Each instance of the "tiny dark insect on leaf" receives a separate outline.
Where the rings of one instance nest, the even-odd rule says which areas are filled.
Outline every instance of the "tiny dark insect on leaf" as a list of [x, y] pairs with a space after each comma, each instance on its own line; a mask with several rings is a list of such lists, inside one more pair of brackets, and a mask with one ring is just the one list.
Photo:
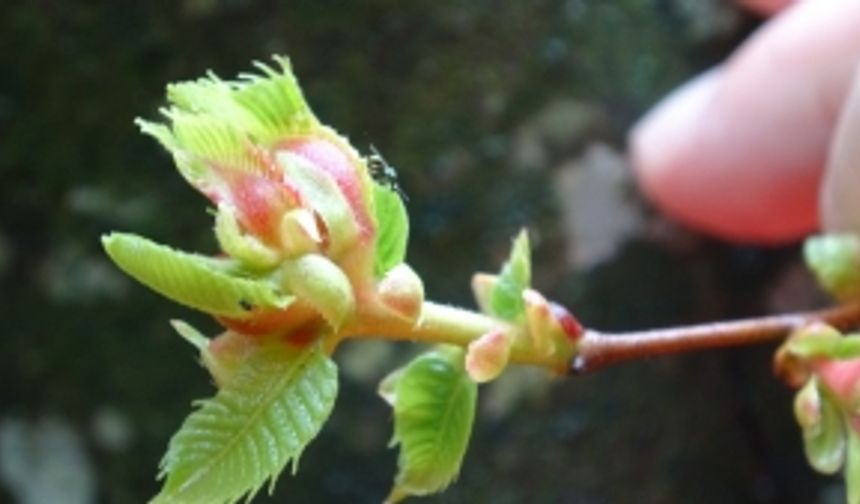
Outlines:
[[251, 311], [253, 308], [253, 304], [250, 302], [244, 299], [240, 299], [239, 304], [242, 309], [246, 311]]
[[400, 198], [404, 201], [408, 201], [408, 197], [400, 186], [397, 172], [395, 168], [387, 162], [375, 146], [371, 144], [370, 147], [371, 154], [367, 157], [368, 167], [371, 177], [379, 184], [397, 193]]

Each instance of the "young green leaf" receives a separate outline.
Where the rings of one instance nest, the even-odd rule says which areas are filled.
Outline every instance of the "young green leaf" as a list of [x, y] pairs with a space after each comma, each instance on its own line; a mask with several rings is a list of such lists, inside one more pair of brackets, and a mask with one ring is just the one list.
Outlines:
[[852, 334], [854, 335], [844, 335], [839, 341], [835, 342], [829, 353], [830, 356], [836, 359], [841, 359], [845, 360], [860, 357], [860, 335]]
[[408, 241], [409, 227], [408, 214], [400, 196], [393, 189], [374, 183], [374, 195], [377, 225], [376, 254], [374, 268], [375, 275], [380, 278], [391, 269], [404, 261]]
[[527, 232], [523, 229], [515, 239], [509, 259], [504, 265], [498, 278], [497, 282], [490, 295], [490, 307], [493, 314], [507, 320], [514, 320], [524, 316], [524, 302], [522, 298], [523, 291], [529, 287], [531, 282], [531, 266], [530, 247]]
[[834, 474], [841, 468], [845, 459], [845, 434], [842, 415], [837, 406], [827, 398], [822, 396], [817, 380], [813, 378], [799, 391], [795, 399], [795, 415], [802, 428], [804, 446], [807, 460], [814, 469], [824, 474]]
[[412, 361], [396, 379], [391, 393], [391, 379], [387, 385], [388, 397], [393, 398], [395, 429], [393, 444], [400, 444], [399, 469], [392, 492], [388, 498], [389, 502], [396, 502], [410, 495], [425, 495], [443, 490], [454, 480], [459, 472], [471, 432], [477, 399], [477, 385], [469, 377], [464, 368], [464, 353], [459, 348], [442, 351], [429, 352]]
[[212, 398], [198, 402], [199, 408], [189, 416], [171, 440], [167, 452], [161, 464], [161, 477], [167, 477], [162, 490], [154, 499], [153, 503], [211, 503], [236, 502], [244, 496], [252, 497], [267, 480], [271, 480], [270, 489], [289, 461], [294, 463], [308, 443], [317, 435], [332, 409], [337, 392], [337, 370], [335, 365], [316, 345], [299, 349], [275, 343], [258, 348], [250, 355], [234, 377]]
[[287, 58], [275, 56], [274, 67], [256, 63], [259, 74], [242, 74], [237, 81], [225, 81], [211, 73], [205, 78], [168, 85], [167, 94], [171, 106], [162, 111], [168, 120], [168, 125], [137, 119], [137, 123], [143, 132], [154, 137], [172, 153], [180, 173], [195, 187], [216, 202], [220, 202], [229, 188], [230, 172], [255, 172], [262, 175], [270, 174], [271, 166], [260, 154], [261, 148], [267, 150], [286, 137], [314, 134], [327, 131], [317, 120], [305, 101]]
[[804, 245], [804, 254], [807, 265], [813, 271], [822, 287], [839, 299], [843, 300], [860, 298], [860, 238], [854, 235], [844, 234], [835, 234], [810, 237]]
[[844, 335], [833, 327], [821, 324], [817, 324], [801, 330], [789, 339], [786, 345], [787, 350], [794, 355], [805, 358], [824, 357], [838, 359], [851, 359], [860, 357], [860, 334]]
[[860, 357], [860, 335], [852, 335], [848, 336], [841, 336], [834, 340], [819, 340], [802, 338], [791, 342], [788, 347], [791, 352], [799, 356], [808, 358], [817, 357], [827, 357], [837, 359], [852, 359]]
[[288, 59], [276, 56], [274, 60], [279, 69], [260, 63], [255, 64], [263, 75], [243, 74], [240, 81], [224, 81], [211, 74], [206, 78], [168, 86], [168, 97], [175, 109], [186, 111], [235, 125], [238, 129], [260, 142], [267, 144], [285, 136], [312, 132], [319, 124], [305, 101]]
[[268, 281], [239, 277], [230, 272], [231, 262], [179, 251], [135, 235], [120, 233], [112, 233], [102, 238], [102, 243], [111, 259], [125, 272], [140, 282], [166, 297], [184, 305], [215, 315], [238, 318], [248, 316], [247, 306], [282, 309], [287, 307], [294, 298], [282, 292], [278, 286]]

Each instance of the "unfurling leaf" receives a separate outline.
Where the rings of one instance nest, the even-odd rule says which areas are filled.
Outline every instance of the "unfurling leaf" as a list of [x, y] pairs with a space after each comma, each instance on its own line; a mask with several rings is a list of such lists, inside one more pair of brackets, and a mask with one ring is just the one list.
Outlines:
[[277, 265], [280, 258], [278, 252], [265, 244], [258, 238], [251, 234], [244, 233], [241, 229], [235, 210], [231, 205], [221, 204], [217, 210], [215, 225], [215, 234], [222, 250], [231, 257], [239, 261], [248, 268], [261, 270], [270, 269]]
[[454, 480], [459, 472], [471, 432], [477, 399], [477, 385], [469, 377], [464, 368], [464, 355], [462, 349], [447, 349], [429, 352], [415, 359], [393, 380], [387, 380], [386, 395], [393, 399], [395, 430], [393, 444], [400, 444], [399, 471], [388, 502], [396, 502], [410, 495], [425, 495], [443, 490]]
[[245, 496], [253, 496], [268, 479], [272, 488], [275, 480], [291, 459], [294, 464], [305, 447], [318, 433], [331, 412], [337, 392], [337, 371], [335, 365], [316, 345], [298, 349], [279, 343], [272, 343], [254, 349], [235, 376], [212, 398], [198, 402], [198, 409], [189, 416], [170, 442], [167, 453], [161, 463], [161, 476], [166, 478], [163, 488], [152, 502], [193, 504], [235, 502]]
[[102, 238], [103, 245], [111, 259], [125, 272], [140, 282], [166, 297], [181, 304], [215, 315], [237, 318], [248, 317], [247, 306], [281, 309], [285, 308], [293, 301], [293, 297], [282, 292], [280, 288], [270, 281], [237, 276], [230, 271], [234, 262], [179, 251], [135, 235], [120, 233], [112, 233]]
[[388, 271], [404, 261], [408, 241], [409, 227], [408, 215], [402, 200], [396, 191], [379, 184], [374, 184], [374, 194], [377, 226], [376, 251], [374, 270], [376, 276], [381, 277]]
[[813, 468], [824, 474], [834, 474], [841, 468], [845, 459], [845, 436], [842, 415], [837, 406], [830, 400], [821, 396], [817, 379], [813, 378], [797, 394], [794, 405], [795, 415], [802, 429], [805, 451], [808, 461]]
[[281, 268], [284, 283], [290, 291], [295, 293], [298, 298], [309, 304], [320, 313], [331, 326], [336, 329], [355, 311], [355, 299], [349, 279], [337, 265], [325, 256], [317, 254], [307, 254], [298, 258], [285, 261]]
[[509, 259], [503, 266], [497, 282], [490, 295], [490, 307], [493, 314], [506, 320], [516, 320], [524, 315], [524, 303], [522, 297], [523, 291], [531, 285], [531, 266], [530, 247], [527, 232], [523, 229], [514, 241]]
[[833, 234], [810, 237], [804, 245], [804, 255], [807, 264], [815, 274], [821, 286], [840, 300], [860, 299], [860, 237], [849, 234]]
[[843, 335], [832, 327], [824, 325], [817, 325], [807, 329], [801, 330], [786, 343], [787, 350], [798, 357], [807, 358], [828, 358], [842, 360], [860, 357], [860, 335]]
[[323, 129], [306, 103], [287, 59], [275, 56], [275, 68], [258, 63], [257, 67], [263, 75], [243, 74], [237, 81], [225, 81], [212, 74], [202, 79], [168, 85], [167, 93], [171, 106], [162, 111], [169, 120], [170, 126], [141, 120], [136, 121], [143, 132], [154, 137], [172, 153], [181, 174], [194, 186], [210, 197], [217, 194], [216, 201], [224, 197], [224, 184], [232, 177], [225, 177], [228, 172], [265, 174], [271, 168], [259, 155], [259, 148], [268, 149], [275, 143], [290, 136], [313, 134]]
[[[168, 98], [175, 108], [234, 125], [257, 141], [267, 144], [289, 135], [308, 133], [319, 127], [318, 122], [306, 103], [287, 58], [275, 56], [276, 69], [261, 63], [255, 64], [263, 75], [245, 73], [236, 81], [224, 81], [211, 74], [206, 78], [168, 86]], [[193, 151], [195, 145], [185, 147]]]

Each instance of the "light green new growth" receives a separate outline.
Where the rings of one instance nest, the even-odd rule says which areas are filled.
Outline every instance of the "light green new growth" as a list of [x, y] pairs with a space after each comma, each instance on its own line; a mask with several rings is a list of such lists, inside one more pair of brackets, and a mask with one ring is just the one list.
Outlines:
[[[860, 504], [860, 434], [856, 431], [857, 410], [830, 387], [836, 386], [813, 373], [795, 397], [794, 408], [795, 417], [802, 429], [805, 453], [810, 466], [824, 474], [834, 474], [842, 468], [845, 476], [848, 504]], [[849, 366], [860, 356], [860, 335], [845, 335], [829, 325], [816, 324], [796, 332], [783, 347], [792, 358], [801, 360], [791, 364], [803, 373], [814, 371], [817, 363], [833, 364], [841, 360], [847, 362]]]
[[[172, 108], [166, 115], [172, 122], [172, 137], [161, 137], [162, 142], [166, 145], [171, 142], [180, 149], [174, 151], [180, 171], [192, 182], [204, 179], [212, 169], [205, 161], [217, 161], [236, 170], [247, 171], [258, 171], [257, 164], [251, 155], [243, 132], [234, 124], [221, 119]], [[144, 122], [139, 122], [145, 133], [155, 131]], [[167, 134], [162, 130], [161, 135]]]
[[215, 315], [238, 318], [248, 316], [250, 307], [284, 309], [293, 301], [294, 297], [284, 292], [276, 284], [264, 279], [253, 279], [236, 275], [231, 269], [233, 262], [179, 251], [138, 236], [124, 233], [112, 233], [101, 238], [109, 256], [121, 269], [134, 278], [162, 295], [179, 303]]
[[523, 317], [525, 308], [522, 296], [523, 291], [531, 285], [531, 265], [530, 246], [527, 232], [523, 229], [514, 241], [509, 259], [504, 265], [499, 276], [498, 281], [490, 295], [490, 307], [494, 315], [509, 321], [516, 321]]
[[275, 56], [274, 60], [280, 67], [279, 71], [259, 62], [254, 64], [263, 75], [245, 73], [236, 81], [225, 81], [212, 74], [206, 78], [170, 85], [167, 91], [168, 99], [174, 106], [173, 110], [181, 110], [221, 120], [250, 135], [254, 142], [267, 145], [286, 137], [310, 132], [319, 127], [319, 123], [306, 103], [287, 58]]
[[381, 277], [392, 268], [403, 262], [406, 254], [409, 230], [409, 219], [404, 205], [399, 195], [393, 190], [378, 184], [374, 184], [374, 195], [377, 225], [376, 252], [374, 272], [377, 277]]
[[216, 213], [215, 234], [222, 251], [231, 257], [239, 261], [248, 269], [265, 270], [274, 268], [281, 258], [279, 252], [266, 245], [258, 238], [252, 234], [243, 232], [237, 218], [235, 210], [229, 205], [220, 205]]
[[[842, 415], [837, 406], [831, 400], [823, 400], [818, 380], [813, 377], [803, 388], [799, 393], [795, 401], [795, 412], [799, 422], [803, 427], [802, 431], [805, 451], [808, 461], [813, 468], [824, 474], [834, 474], [842, 467], [845, 457], [846, 439]], [[812, 415], [808, 414], [807, 407], [816, 405], [820, 406], [820, 411]]]
[[810, 237], [804, 245], [804, 256], [809, 267], [815, 274], [821, 286], [840, 300], [860, 300], [860, 238], [855, 235], [845, 235], [833, 234]]
[[340, 268], [328, 258], [319, 254], [306, 254], [295, 259], [285, 261], [281, 268], [283, 278], [282, 283], [290, 289], [298, 298], [314, 307], [325, 319], [333, 329], [338, 329], [342, 324], [353, 312], [355, 308], [355, 298], [350, 281]]
[[823, 337], [797, 338], [788, 343], [788, 348], [791, 353], [806, 358], [823, 357], [837, 359], [852, 359], [860, 357], [860, 335], [847, 335], [843, 336], [834, 330], [834, 337]]
[[161, 477], [167, 477], [162, 490], [152, 501], [158, 504], [174, 503], [193, 504], [236, 502], [244, 496], [252, 497], [268, 479], [271, 490], [277, 477], [291, 459], [295, 465], [303, 449], [318, 433], [331, 412], [337, 392], [337, 370], [335, 365], [316, 345], [299, 350], [275, 343], [257, 348], [247, 359], [234, 377], [220, 389], [216, 397], [198, 402], [198, 409], [190, 415], [171, 440], [162, 464]]
[[395, 431], [392, 444], [400, 444], [399, 471], [388, 501], [394, 503], [410, 495], [426, 495], [444, 490], [458, 475], [471, 433], [477, 398], [477, 385], [469, 377], [463, 367], [464, 353], [460, 348], [445, 348], [444, 350], [428, 352], [414, 360], [384, 385], [383, 393], [393, 400]]
[[263, 75], [243, 74], [238, 81], [225, 81], [212, 74], [205, 78], [169, 85], [166, 93], [171, 106], [161, 111], [172, 122], [170, 126], [138, 119], [137, 123], [143, 132], [152, 136], [172, 153], [180, 173], [195, 187], [208, 191], [217, 186], [220, 175], [212, 170], [211, 162], [239, 171], [258, 171], [265, 168], [256, 157], [258, 147], [271, 147], [275, 142], [291, 136], [314, 133], [322, 127], [307, 104], [293, 73], [288, 59], [275, 56], [277, 70], [259, 62], [255, 64]]

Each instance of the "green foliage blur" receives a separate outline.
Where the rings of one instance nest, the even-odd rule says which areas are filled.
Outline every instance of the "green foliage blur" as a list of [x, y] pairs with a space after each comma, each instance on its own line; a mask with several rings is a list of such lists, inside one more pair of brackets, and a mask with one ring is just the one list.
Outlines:
[[[187, 0], [145, 2], [24, 0], [0, 6], [0, 355], [0, 501], [39, 503], [59, 494], [72, 503], [72, 491], [90, 480], [79, 502], [138, 503], [156, 493], [155, 467], [193, 400], [214, 392], [191, 347], [173, 333], [167, 321], [180, 317], [214, 334], [216, 324], [165, 300], [121, 275], [104, 257], [98, 237], [109, 230], [131, 231], [186, 250], [215, 251], [206, 201], [185, 184], [162, 149], [135, 129], [133, 117], [157, 118], [167, 82], [197, 77], [210, 69], [226, 79], [275, 53], [288, 54], [315, 113], [367, 151], [372, 142], [398, 170], [412, 220], [408, 260], [425, 280], [428, 298], [472, 306], [469, 280], [473, 271], [497, 271], [518, 228], [528, 225], [535, 242], [533, 285], [572, 308], [585, 324], [604, 329], [638, 328], [761, 313], [772, 285], [797, 262], [797, 251], [736, 248], [672, 228], [647, 210], [628, 185], [626, 197], [643, 217], [635, 233], [608, 259], [586, 268], [566, 260], [571, 238], [564, 225], [564, 198], [556, 192], [561, 168], [597, 143], [622, 152], [625, 131], [644, 110], [683, 79], [722, 59], [756, 24], [725, 1], [652, 0], [499, 2], [480, 0], [442, 2]], [[838, 483], [822, 480], [806, 467], [791, 413], [790, 393], [769, 375], [769, 349], [749, 349], [662, 359], [541, 386], [543, 379], [524, 369], [482, 391], [473, 439], [459, 481], [446, 493], [425, 502], [652, 503], [824, 503]], [[376, 382], [413, 351], [405, 346], [349, 344], [338, 357], [344, 380], [331, 422], [303, 456], [297, 477], [282, 477], [272, 498], [260, 496], [256, 502], [379, 502], [389, 490], [397, 453], [385, 447], [393, 430], [389, 408], [375, 394]], [[73, 455], [64, 456], [44, 439], [60, 423]]]

